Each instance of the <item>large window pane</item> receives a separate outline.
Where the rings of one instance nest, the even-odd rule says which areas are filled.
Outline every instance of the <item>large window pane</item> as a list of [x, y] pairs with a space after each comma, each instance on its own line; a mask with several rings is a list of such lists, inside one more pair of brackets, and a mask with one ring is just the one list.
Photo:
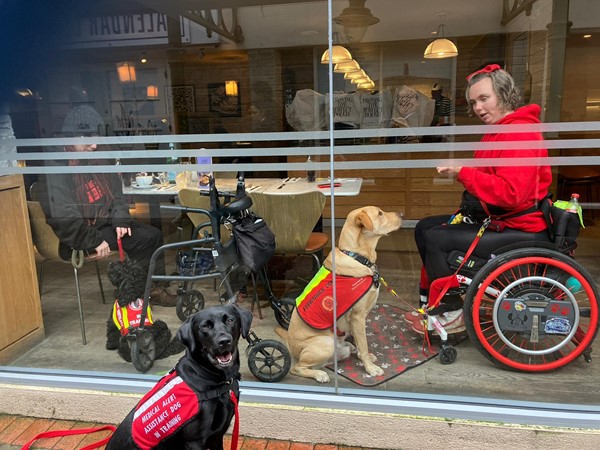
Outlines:
[[[23, 338], [16, 329], [6, 340], [2, 362], [9, 366], [137, 374], [136, 367], [106, 347], [106, 320], [110, 325], [114, 287], [107, 276], [108, 259], [98, 261], [106, 300], [103, 304], [94, 261], [85, 262], [80, 274], [83, 322], [80, 317], [71, 261], [71, 246], [94, 254], [101, 241], [79, 237], [72, 225], [95, 226], [114, 209], [82, 210], [83, 185], [98, 184], [135, 221], [153, 229], [166, 245], [192, 239], [202, 218], [176, 209], [182, 205], [207, 208], [204, 175], [213, 175], [220, 190], [235, 194], [239, 173], [244, 173], [247, 192], [276, 234], [278, 248], [267, 267], [268, 284], [241, 271], [226, 272], [234, 291], [227, 291], [220, 276], [192, 281], [184, 276], [181, 249], [168, 247], [153, 267], [158, 275], [164, 258], [166, 272], [152, 286], [163, 288], [153, 299], [153, 318], [165, 322], [174, 336], [181, 323], [183, 305], [215, 305], [235, 295], [242, 307], [254, 309], [254, 330], [260, 339], [283, 340], [274, 330], [287, 310], [274, 311], [272, 305], [293, 305], [319, 267], [305, 243], [312, 232], [326, 234], [314, 253], [321, 262], [339, 239], [345, 219], [353, 210], [371, 205], [404, 215], [401, 228], [378, 240], [377, 267], [384, 280], [377, 305], [367, 317], [367, 339], [385, 375], [369, 377], [355, 355], [323, 369], [330, 379], [327, 384], [289, 374], [277, 382], [307, 389], [325, 386], [335, 393], [356, 388], [366, 392], [442, 394], [596, 405], [596, 369], [579, 356], [551, 374], [522, 373], [522, 369], [550, 370], [591, 341], [597, 326], [598, 308], [594, 283], [598, 278], [595, 220], [600, 174], [597, 144], [599, 102], [595, 76], [598, 22], [594, 1], [480, 1], [475, 11], [470, 1], [409, 3], [390, 0], [345, 1], [205, 1], [192, 5], [186, 1], [103, 2], [73, 11], [61, 7], [38, 18], [31, 38], [26, 11], [16, 5], [5, 17], [14, 46], [2, 46], [10, 68], [4, 75], [1, 174], [22, 174], [28, 201], [43, 196], [36, 213], [48, 215], [63, 242], [58, 253], [55, 235], [47, 253], [35, 225], [45, 225], [30, 212], [38, 273], [43, 273], [40, 303], [34, 298], [32, 307], [41, 309], [37, 340], [15, 352], [6, 350]], [[574, 260], [590, 274], [580, 280], [593, 283], [571, 299], [582, 317], [567, 316], [568, 325], [583, 332], [533, 338], [528, 325], [489, 337], [477, 324], [490, 300], [459, 289], [460, 296], [475, 308], [465, 324], [472, 332], [450, 336], [458, 357], [453, 364], [439, 364], [439, 337], [428, 342], [403, 315], [418, 308], [422, 261], [414, 240], [415, 225], [423, 218], [457, 212], [464, 187], [455, 176], [437, 173], [436, 166], [513, 167], [515, 176], [531, 166], [550, 165], [553, 199], [568, 200], [572, 192], [580, 194], [586, 228], [581, 229]], [[541, 132], [544, 139], [532, 147], [548, 149], [548, 159], [494, 158], [496, 152], [523, 144], [481, 143], [482, 135], [497, 133], [497, 125], [484, 125], [466, 100], [467, 75], [490, 64], [497, 64], [511, 74], [526, 104], [539, 104], [541, 126], [508, 125], [507, 133]], [[425, 48], [443, 38], [453, 41], [459, 55], [441, 58], [425, 58]], [[259, 383], [249, 369], [271, 364], [241, 357], [245, 380]], [[181, 352], [153, 362], [151, 374], [169, 370]], [[333, 54], [348, 52], [355, 62], [322, 63], [330, 45]], [[333, 297], [336, 312], [344, 309], [339, 289]], [[138, 184], [137, 175], [153, 175], [149, 187]], [[323, 193], [325, 200], [300, 197], [306, 191]], [[491, 150], [489, 159], [473, 158], [474, 150]], [[17, 294], [3, 300], [14, 315]], [[510, 308], [517, 303], [510, 293], [502, 304]], [[352, 12], [357, 12], [359, 24], [345, 21]], [[492, 360], [513, 368], [513, 373], [502, 370]], [[285, 195], [289, 204], [270, 204]], [[130, 256], [140, 254], [138, 247], [129, 249]], [[545, 353], [549, 341], [558, 347]], [[81, 344], [84, 324], [87, 344]], [[231, 233], [223, 227], [224, 242]], [[531, 178], [532, 187], [543, 181]]]

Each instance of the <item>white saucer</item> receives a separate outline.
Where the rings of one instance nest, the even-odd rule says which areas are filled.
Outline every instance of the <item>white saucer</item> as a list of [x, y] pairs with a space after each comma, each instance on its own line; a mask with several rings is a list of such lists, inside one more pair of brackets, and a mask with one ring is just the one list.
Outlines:
[[143, 186], [135, 184], [132, 184], [131, 186], [136, 189], [153, 189], [156, 187], [153, 185], [147, 185]]

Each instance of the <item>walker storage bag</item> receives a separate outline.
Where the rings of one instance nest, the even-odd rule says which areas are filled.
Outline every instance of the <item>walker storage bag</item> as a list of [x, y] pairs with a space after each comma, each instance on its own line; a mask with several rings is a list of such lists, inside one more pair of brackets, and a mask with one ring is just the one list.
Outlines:
[[265, 221], [254, 213], [250, 213], [244, 217], [236, 220], [232, 223], [233, 229], [233, 236], [235, 240], [238, 254], [243, 263], [252, 271], [256, 272], [267, 263], [275, 251], [275, 237], [272, 231], [268, 227]]

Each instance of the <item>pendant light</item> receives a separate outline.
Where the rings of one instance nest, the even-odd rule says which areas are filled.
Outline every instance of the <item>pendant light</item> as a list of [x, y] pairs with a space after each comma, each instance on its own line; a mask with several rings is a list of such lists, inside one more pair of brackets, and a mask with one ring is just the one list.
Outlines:
[[127, 61], [123, 61], [116, 64], [119, 81], [122, 83], [131, 83], [136, 81], [136, 70], [134, 65]]
[[360, 42], [364, 36], [369, 26], [379, 23], [380, 19], [376, 17], [374, 17], [369, 9], [365, 7], [366, 0], [349, 0], [349, 6], [343, 10], [341, 14], [333, 19], [334, 22], [342, 26], [343, 26], [345, 36], [349, 42]]
[[354, 60], [349, 60], [351, 61], [346, 61], [338, 63], [335, 67], [334, 70], [335, 73], [345, 73], [352, 72], [360, 70], [360, 66], [358, 62]]
[[[458, 49], [454, 43], [444, 37], [445, 33], [444, 32], [445, 26], [442, 22], [438, 27], [435, 40], [428, 45], [424, 53], [424, 58], [431, 59], [440, 59], [458, 56]], [[446, 14], [442, 13], [439, 16], [442, 21]]]
[[[332, 50], [332, 54], [331, 59], [334, 66], [337, 64], [344, 62], [348, 62], [353, 60], [351, 53], [343, 46], [339, 44], [340, 40], [339, 32], [334, 32], [332, 37], [333, 43], [331, 50]], [[321, 60], [321, 64], [329, 64], [330, 56], [328, 48], [322, 55]]]
[[[340, 45], [333, 45], [332, 48], [332, 57], [331, 55], [332, 64], [336, 64], [344, 62], [348, 62], [352, 60], [352, 56], [350, 52], [344, 47]], [[328, 64], [330, 59], [329, 49], [323, 53], [321, 60], [321, 64]]]

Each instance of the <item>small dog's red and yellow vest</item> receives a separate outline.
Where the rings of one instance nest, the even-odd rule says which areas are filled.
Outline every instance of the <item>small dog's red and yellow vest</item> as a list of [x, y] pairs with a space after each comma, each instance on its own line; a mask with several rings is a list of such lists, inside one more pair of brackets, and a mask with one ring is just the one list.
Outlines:
[[174, 370], [162, 378], [140, 401], [136, 407], [132, 423], [132, 436], [135, 443], [140, 449], [145, 450], [154, 448], [162, 441], [172, 435], [199, 413], [200, 402], [196, 394]]
[[[119, 305], [117, 300], [114, 304], [112, 316], [114, 324], [119, 330], [122, 336], [126, 336], [129, 332], [129, 327], [139, 327], [140, 325], [143, 306], [143, 299], [138, 299], [135, 301], [130, 303], [124, 308]], [[152, 315], [150, 305], [148, 305], [146, 309], [146, 318], [143, 326], [148, 326], [153, 324]]]
[[[310, 326], [316, 329], [325, 329], [333, 327], [333, 274], [328, 270], [323, 265], [296, 300], [297, 311], [302, 319]], [[336, 280], [337, 299], [336, 314], [338, 319], [350, 309], [359, 300], [366, 294], [373, 284], [373, 276], [359, 277], [359, 278], [337, 275]]]

